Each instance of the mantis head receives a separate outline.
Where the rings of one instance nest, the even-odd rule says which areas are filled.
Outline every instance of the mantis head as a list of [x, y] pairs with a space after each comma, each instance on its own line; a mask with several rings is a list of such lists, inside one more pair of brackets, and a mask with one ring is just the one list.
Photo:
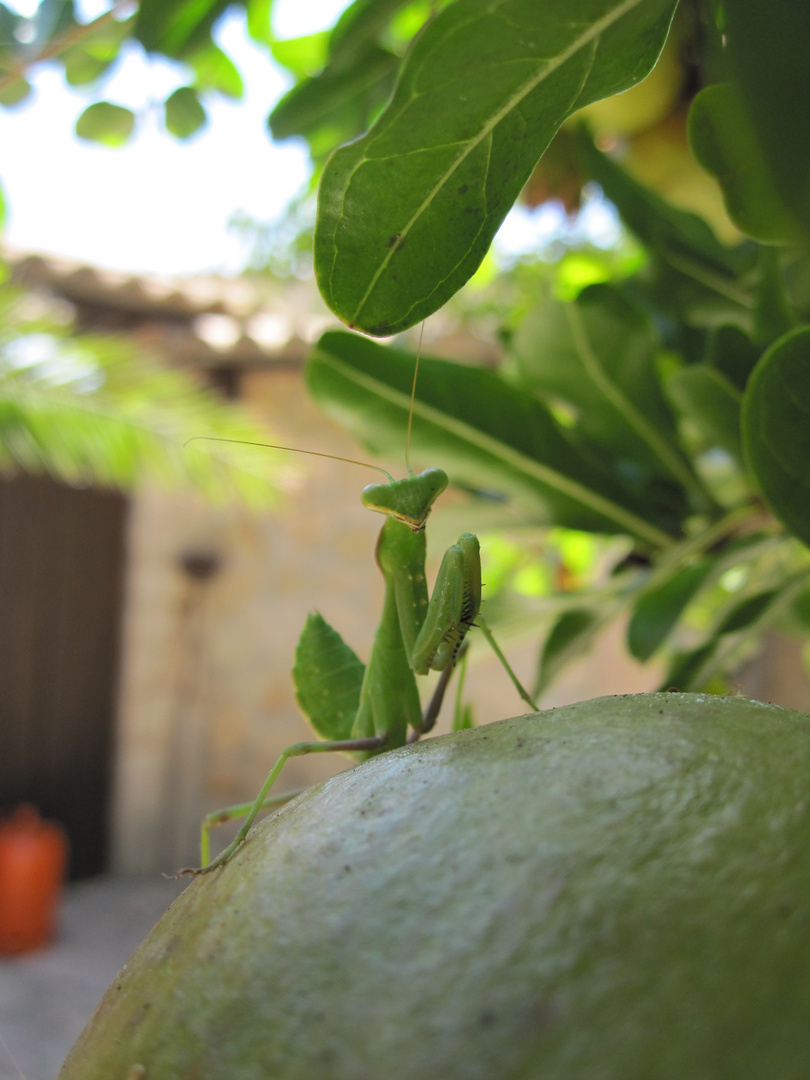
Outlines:
[[368, 509], [383, 513], [403, 522], [415, 531], [423, 527], [435, 500], [448, 486], [448, 477], [442, 469], [433, 468], [401, 480], [395, 480], [387, 484], [373, 484], [366, 487], [362, 494], [363, 505]]

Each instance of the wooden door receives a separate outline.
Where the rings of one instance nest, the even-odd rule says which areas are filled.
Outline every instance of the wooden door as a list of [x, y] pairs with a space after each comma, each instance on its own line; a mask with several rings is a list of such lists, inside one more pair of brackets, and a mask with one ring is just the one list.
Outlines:
[[69, 487], [45, 477], [21, 476], [0, 479], [0, 809], [4, 812], [20, 802], [33, 802], [44, 816], [64, 823], [71, 841], [71, 877], [84, 877], [103, 872], [107, 862], [108, 818], [123, 579], [127, 499], [118, 493]]

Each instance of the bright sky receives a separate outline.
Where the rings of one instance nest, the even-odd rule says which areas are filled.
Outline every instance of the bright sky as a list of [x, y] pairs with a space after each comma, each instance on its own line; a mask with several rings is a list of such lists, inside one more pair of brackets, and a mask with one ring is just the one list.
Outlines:
[[[98, 88], [83, 91], [68, 87], [57, 65], [44, 65], [33, 75], [34, 93], [16, 109], [0, 109], [0, 180], [9, 210], [2, 239], [14, 248], [60, 255], [93, 264], [138, 273], [189, 275], [211, 272], [238, 273], [248, 260], [247, 242], [227, 227], [237, 210], [263, 223], [277, 218], [308, 177], [307, 155], [303, 142], [272, 143], [265, 118], [290, 83], [288, 75], [246, 33], [243, 14], [235, 8], [219, 22], [214, 36], [243, 74], [245, 97], [236, 103], [215, 94], [206, 99], [210, 122], [200, 134], [182, 144], [164, 131], [153, 112], [125, 148], [109, 149], [79, 140], [73, 134], [74, 122], [86, 106], [100, 97], [142, 111], [188, 81], [179, 66], [146, 57], [137, 45], [129, 49]], [[559, 235], [579, 236], [608, 245], [617, 241], [616, 215], [600, 200], [593, 200], [572, 231], [560, 207], [546, 206], [533, 213], [517, 207], [507, 218], [495, 244], [507, 256], [540, 249]], [[330, 27], [349, 0], [273, 0], [273, 26], [279, 37], [294, 37]], [[109, 0], [77, 0], [78, 16], [86, 22], [110, 8]], [[5, 0], [8, 5], [29, 16], [36, 9], [38, 0]]]
[[[99, 93], [81, 92], [68, 88], [56, 65], [42, 66], [34, 80], [34, 94], [16, 109], [0, 109], [0, 179], [9, 209], [3, 239], [15, 248], [54, 253], [105, 266], [136, 272], [191, 274], [209, 271], [238, 272], [246, 262], [246, 246], [226, 227], [229, 219], [238, 209], [263, 222], [278, 216], [307, 179], [307, 155], [302, 143], [272, 144], [266, 126], [266, 116], [289, 84], [288, 77], [246, 33], [243, 16], [235, 10], [221, 21], [215, 37], [243, 74], [246, 96], [236, 103], [214, 94], [206, 101], [211, 122], [201, 134], [182, 144], [163, 132], [157, 119], [151, 117], [126, 148], [108, 149], [80, 141], [73, 134], [75, 119], [97, 96], [138, 109], [187, 81], [175, 65], [147, 59], [136, 47], [121, 59]], [[274, 0], [274, 28], [281, 37], [292, 37], [329, 27], [348, 0]], [[99, 0], [86, 0], [78, 5], [81, 19], [93, 18], [111, 6]], [[12, 0], [11, 5], [24, 14], [32, 14], [37, 0]]]

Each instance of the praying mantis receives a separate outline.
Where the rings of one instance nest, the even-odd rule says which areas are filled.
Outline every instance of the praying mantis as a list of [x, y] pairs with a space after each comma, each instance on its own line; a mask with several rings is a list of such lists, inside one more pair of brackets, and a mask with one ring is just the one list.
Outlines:
[[[309, 614], [296, 649], [293, 676], [297, 702], [320, 740], [294, 743], [281, 753], [253, 802], [207, 815], [203, 823], [201, 868], [180, 873], [208, 873], [224, 865], [243, 843], [259, 811], [298, 795], [298, 791], [273, 798], [269, 795], [288, 758], [315, 753], [342, 752], [359, 762], [414, 741], [434, 727], [449, 679], [471, 627], [481, 627], [523, 700], [536, 712], [536, 704], [521, 685], [480, 614], [482, 589], [479, 541], [475, 535], [465, 532], [445, 551], [432, 592], [429, 597], [426, 576], [426, 523], [434, 503], [448, 485], [448, 476], [440, 467], [414, 473], [410, 465], [410, 417], [405, 454], [408, 475], [399, 481], [382, 469], [389, 482], [367, 485], [362, 494], [362, 505], [385, 516], [374, 554], [385, 584], [382, 614], [366, 666], [319, 613]], [[214, 859], [210, 860], [210, 832], [214, 826], [239, 817], [245, 818], [233, 841]], [[416, 679], [432, 670], [441, 673], [434, 695], [423, 714]], [[417, 354], [410, 410], [412, 416], [418, 366]]]

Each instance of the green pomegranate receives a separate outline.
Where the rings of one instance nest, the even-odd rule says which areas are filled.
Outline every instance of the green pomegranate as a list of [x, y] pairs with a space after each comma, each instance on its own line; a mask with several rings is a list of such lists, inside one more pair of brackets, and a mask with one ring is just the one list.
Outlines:
[[75, 1045], [60, 1080], [672, 1080], [800, 1080], [810, 1074], [810, 716], [744, 699], [671, 693], [597, 699], [444, 737], [379, 756], [301, 796], [260, 826], [226, 867], [192, 882], [124, 968]]

